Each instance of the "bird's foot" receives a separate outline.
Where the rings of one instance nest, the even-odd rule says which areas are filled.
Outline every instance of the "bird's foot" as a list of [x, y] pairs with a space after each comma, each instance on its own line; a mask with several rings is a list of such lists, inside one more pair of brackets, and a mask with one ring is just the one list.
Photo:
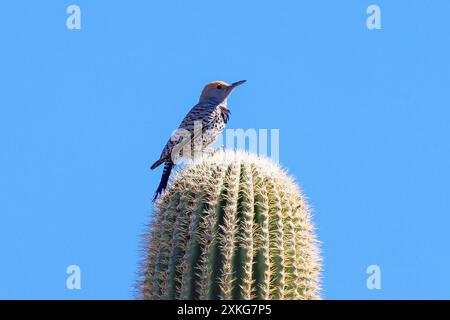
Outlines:
[[218, 148], [213, 150], [212, 156], [213, 155], [214, 155], [219, 152], [225, 152], [225, 147], [226, 146], [222, 145]]
[[222, 151], [226, 150], [225, 149], [225, 148], [222, 144], [222, 146], [218, 148], [214, 148], [210, 147], [204, 150], [204, 154], [208, 155], [209, 156], [213, 156], [219, 152]]

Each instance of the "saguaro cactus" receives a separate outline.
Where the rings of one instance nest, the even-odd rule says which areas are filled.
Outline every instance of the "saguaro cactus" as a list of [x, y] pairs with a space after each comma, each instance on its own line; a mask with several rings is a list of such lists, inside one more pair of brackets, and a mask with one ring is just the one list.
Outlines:
[[141, 298], [149, 299], [319, 299], [319, 261], [318, 248], [310, 213], [304, 197], [292, 179], [279, 167], [270, 160], [241, 152], [221, 151], [211, 156], [205, 157], [187, 165], [176, 173], [171, 185], [157, 202], [145, 243], [145, 258], [142, 264], [141, 280], [138, 287]]

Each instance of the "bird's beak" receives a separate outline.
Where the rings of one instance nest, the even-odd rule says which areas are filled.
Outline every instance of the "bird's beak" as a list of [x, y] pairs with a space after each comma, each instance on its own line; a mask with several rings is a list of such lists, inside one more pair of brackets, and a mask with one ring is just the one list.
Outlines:
[[245, 83], [246, 81], [247, 80], [243, 80], [236, 82], [230, 85], [230, 88], [231, 90]]

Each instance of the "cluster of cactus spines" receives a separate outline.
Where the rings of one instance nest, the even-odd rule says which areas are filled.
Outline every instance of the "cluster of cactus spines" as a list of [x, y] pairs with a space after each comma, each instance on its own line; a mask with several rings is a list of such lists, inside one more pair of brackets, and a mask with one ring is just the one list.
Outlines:
[[319, 299], [319, 282], [320, 260], [310, 212], [304, 197], [292, 179], [277, 165], [267, 159], [243, 152], [221, 151], [194, 161], [177, 172], [165, 194], [157, 202], [145, 245], [145, 258], [142, 264], [141, 277], [138, 287], [140, 297], [144, 299], [302, 299]]

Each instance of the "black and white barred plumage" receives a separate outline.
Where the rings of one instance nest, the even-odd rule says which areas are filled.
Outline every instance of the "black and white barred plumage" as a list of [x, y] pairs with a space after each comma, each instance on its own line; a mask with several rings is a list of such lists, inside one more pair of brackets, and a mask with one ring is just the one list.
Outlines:
[[[171, 171], [174, 165], [174, 156], [179, 156], [181, 149], [188, 147], [190, 152], [190, 156], [194, 155], [198, 151], [202, 152], [211, 146], [224, 129], [229, 119], [230, 112], [227, 106], [227, 98], [233, 89], [246, 81], [240, 81], [230, 85], [221, 81], [217, 81], [207, 84], [203, 90], [199, 103], [192, 108], [182, 121], [179, 127], [171, 137], [164, 147], [160, 157], [151, 167], [152, 170], [164, 163], [163, 173], [158, 187], [155, 193], [154, 200], [163, 192], [167, 185]], [[186, 157], [186, 155], [181, 156]]]

